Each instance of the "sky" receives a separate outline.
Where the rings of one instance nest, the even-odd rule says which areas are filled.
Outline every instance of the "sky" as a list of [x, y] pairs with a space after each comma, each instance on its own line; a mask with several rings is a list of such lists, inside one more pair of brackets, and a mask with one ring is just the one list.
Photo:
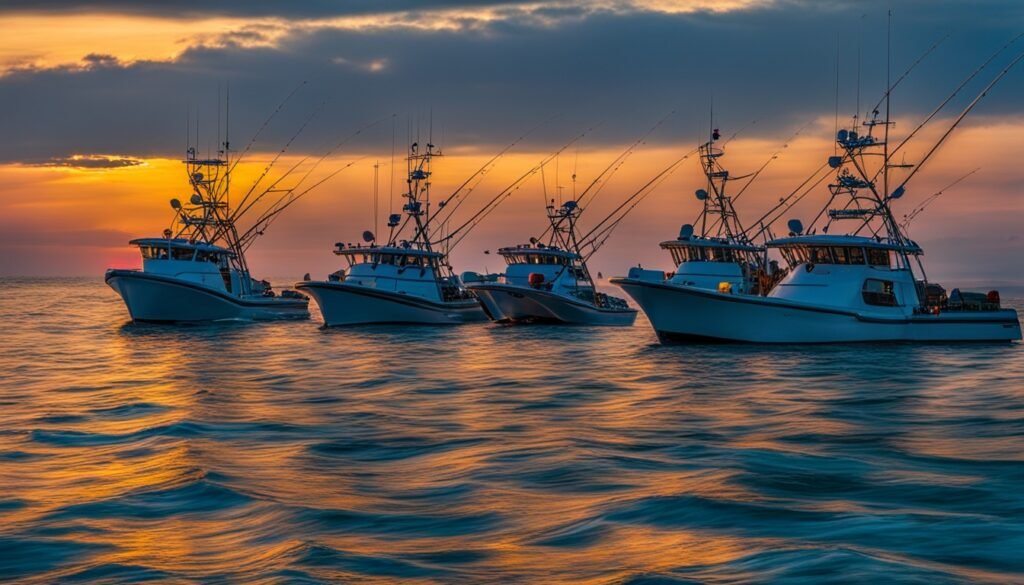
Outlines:
[[[581, 192], [621, 151], [671, 113], [606, 184], [582, 220], [593, 224], [669, 164], [705, 140], [711, 125], [730, 138], [722, 163], [738, 176], [772, 161], [736, 203], [742, 219], [753, 221], [807, 178], [833, 151], [834, 128], [871, 109], [885, 93], [887, 69], [887, 13], [891, 11], [890, 79], [912, 68], [892, 93], [893, 136], [904, 137], [980, 65], [1024, 30], [1024, 3], [1014, 0], [945, 1], [941, 0], [562, 0], [542, 2], [446, 0], [254, 1], [230, 2], [7, 0], [0, 7], [0, 276], [100, 276], [106, 268], [140, 265], [128, 239], [159, 235], [174, 216], [167, 200], [188, 195], [181, 159], [189, 139], [202, 152], [215, 150], [227, 118], [233, 150], [250, 149], [235, 173], [235, 189], [243, 191], [294, 136], [270, 176], [351, 138], [318, 168], [319, 176], [356, 161], [290, 208], [250, 250], [249, 262], [256, 276], [324, 275], [340, 267], [331, 252], [334, 242], [356, 242], [364, 229], [379, 229], [404, 184], [402, 157], [409, 141], [430, 139], [443, 149], [434, 166], [434, 193], [450, 192], [497, 151], [529, 132], [480, 183], [463, 208], [466, 216], [543, 158], [587, 129], [586, 135], [518, 189], [451, 253], [455, 270], [500, 270], [500, 259], [484, 251], [527, 241], [545, 226], [544, 200]], [[934, 201], [910, 226], [910, 235], [923, 246], [929, 277], [953, 286], [1024, 285], [1020, 232], [1024, 209], [1018, 186], [1024, 183], [1024, 65], [994, 87], [915, 178], [895, 209], [898, 218], [972, 169], [981, 168]], [[630, 266], [673, 268], [657, 242], [673, 238], [700, 210], [692, 192], [703, 185], [697, 160], [691, 156], [632, 212], [592, 260], [592, 269], [607, 276], [624, 274]], [[961, 110], [1024, 48], [1022, 39], [998, 55], [908, 145], [900, 162], [915, 163], [942, 134]], [[823, 185], [787, 214], [809, 221], [827, 201]], [[230, 91], [230, 116], [223, 112]]]

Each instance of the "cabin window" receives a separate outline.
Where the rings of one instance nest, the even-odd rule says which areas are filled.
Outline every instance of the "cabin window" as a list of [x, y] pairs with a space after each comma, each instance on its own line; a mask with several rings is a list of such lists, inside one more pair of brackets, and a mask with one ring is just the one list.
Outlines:
[[174, 260], [185, 261], [191, 261], [194, 256], [194, 250], [189, 248], [179, 248], [175, 247], [171, 249], [171, 255]]
[[863, 248], [857, 247], [846, 248], [849, 264], [863, 265], [865, 262], [865, 256]]
[[146, 246], [140, 248], [144, 259], [157, 260], [166, 260], [169, 256], [169, 251], [167, 247], [157, 246]]
[[809, 262], [813, 264], [833, 264], [835, 263], [833, 259], [829, 248], [822, 246], [808, 246]]
[[868, 248], [867, 252], [868, 262], [871, 266], [879, 266], [890, 267], [890, 259], [888, 250], [873, 248]]
[[866, 279], [863, 286], [862, 294], [865, 304], [876, 306], [897, 306], [897, 300], [894, 291], [894, 286], [892, 281], [873, 279]]
[[849, 259], [847, 253], [847, 249], [842, 247], [832, 247], [831, 249], [835, 264], [850, 264]]

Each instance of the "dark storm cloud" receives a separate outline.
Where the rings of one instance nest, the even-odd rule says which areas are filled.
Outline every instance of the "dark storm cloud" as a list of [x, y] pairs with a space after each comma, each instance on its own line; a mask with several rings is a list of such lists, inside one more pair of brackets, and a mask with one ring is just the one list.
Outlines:
[[[604, 121], [587, 143], [622, 143], [639, 134], [674, 106], [680, 112], [658, 139], [694, 144], [705, 130], [711, 100], [725, 135], [757, 118], [749, 134], [772, 136], [833, 112], [837, 38], [842, 69], [840, 112], [844, 117], [855, 112], [858, 43], [864, 64], [860, 83], [861, 109], [867, 109], [883, 92], [885, 80], [885, 8], [871, 4], [847, 2], [792, 3], [727, 13], [667, 14], [641, 11], [582, 13], [562, 4], [550, 10], [556, 25], [509, 18], [456, 30], [430, 31], [407, 26], [356, 30], [296, 27], [273, 47], [244, 47], [248, 30], [188, 49], [176, 61], [126, 64], [98, 53], [76, 65], [53, 69], [15, 71], [0, 79], [0, 136], [0, 160], [38, 160], [78, 153], [118, 153], [142, 156], [179, 154], [184, 148], [186, 107], [200, 110], [205, 145], [215, 145], [217, 86], [230, 82], [233, 144], [238, 149], [297, 82], [310, 81], [273, 124], [259, 146], [265, 150], [281, 145], [326, 98], [323, 111], [292, 150], [315, 151], [371, 120], [398, 114], [398, 142], [404, 142], [409, 125], [425, 128], [433, 111], [435, 141], [451, 146], [503, 144], [540, 121], [558, 116], [532, 137], [534, 147], [556, 145], [588, 125]], [[1024, 7], [1015, 2], [993, 0], [968, 6], [914, 1], [894, 3], [893, 77], [940, 37], [952, 35], [901, 87], [893, 100], [896, 114], [926, 113], [989, 54], [1017, 33], [1014, 28], [1024, 21]], [[992, 92], [978, 112], [990, 115], [1020, 112], [1024, 67]], [[390, 149], [391, 124], [386, 122], [367, 135], [375, 147]], [[994, 65], [953, 104], [963, 105], [997, 69]]]

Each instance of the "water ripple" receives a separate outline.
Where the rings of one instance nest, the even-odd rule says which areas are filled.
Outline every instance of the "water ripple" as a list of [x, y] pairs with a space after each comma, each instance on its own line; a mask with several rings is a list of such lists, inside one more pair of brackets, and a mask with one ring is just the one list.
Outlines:
[[854, 582], [939, 583], [1024, 582], [1024, 356], [1021, 345], [905, 345], [802, 347], [661, 346], [642, 319], [634, 328], [464, 326], [321, 329], [314, 323], [234, 323], [172, 327], [130, 324], [117, 295], [95, 280], [19, 280], [0, 285], [0, 319], [17, 325], [0, 338], [0, 487], [0, 576], [32, 582], [135, 582], [148, 580], [234, 582], [594, 582], [643, 583]]

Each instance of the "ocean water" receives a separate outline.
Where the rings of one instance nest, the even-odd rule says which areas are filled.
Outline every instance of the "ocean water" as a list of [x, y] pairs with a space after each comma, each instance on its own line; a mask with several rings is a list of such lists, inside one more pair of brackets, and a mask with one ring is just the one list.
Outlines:
[[146, 580], [238, 582], [595, 583], [1024, 582], [1024, 347], [1018, 344], [783, 347], [659, 345], [642, 316], [632, 329], [537, 326], [368, 327], [326, 331], [313, 321], [168, 327], [130, 324], [121, 301], [99, 279], [0, 281], [0, 579], [33, 582], [134, 582]]

